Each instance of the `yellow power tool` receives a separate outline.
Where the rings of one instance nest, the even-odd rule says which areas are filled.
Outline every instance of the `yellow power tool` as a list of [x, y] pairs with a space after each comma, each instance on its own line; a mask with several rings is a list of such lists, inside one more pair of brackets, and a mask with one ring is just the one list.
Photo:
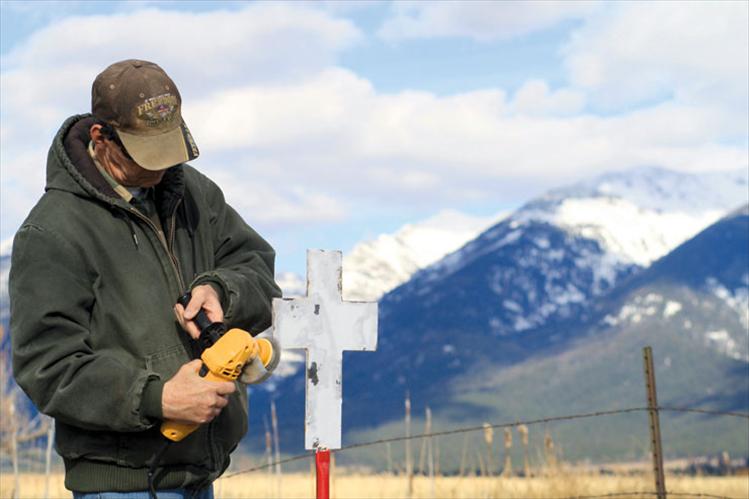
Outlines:
[[[221, 323], [211, 323], [202, 309], [193, 319], [201, 331], [199, 342], [204, 349], [200, 357], [203, 363], [199, 372], [201, 376], [210, 381], [235, 381], [240, 375], [245, 365], [250, 362], [260, 362], [265, 369], [277, 361], [278, 352], [271, 341], [265, 338], [253, 338], [250, 333], [241, 329], [235, 328], [225, 332], [225, 326]], [[198, 428], [199, 424], [180, 423], [166, 420], [161, 424], [161, 432], [166, 438], [174, 442], [182, 440]], [[186, 294], [179, 298], [179, 303], [186, 307], [190, 300], [190, 293]]]

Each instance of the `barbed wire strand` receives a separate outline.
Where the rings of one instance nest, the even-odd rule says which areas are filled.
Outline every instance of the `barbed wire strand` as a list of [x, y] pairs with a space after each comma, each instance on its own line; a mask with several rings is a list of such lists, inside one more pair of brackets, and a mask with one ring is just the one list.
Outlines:
[[[444, 436], [448, 435], [481, 431], [488, 427], [497, 429], [513, 427], [523, 425], [527, 426], [561, 421], [565, 421], [630, 413], [649, 411], [650, 407], [635, 407], [622, 409], [584, 413], [535, 419], [531, 420], [510, 422], [460, 428], [438, 432], [425, 433], [408, 436], [391, 437], [368, 442], [358, 443], [342, 447], [334, 452], [341, 452], [352, 449], [394, 442], [424, 438]], [[707, 410], [691, 408], [659, 406], [655, 410], [663, 411], [706, 414], [739, 417], [749, 419], [749, 414], [736, 412]], [[223, 478], [230, 478], [234, 476], [261, 470], [279, 464], [283, 464], [313, 457], [315, 452], [308, 452], [281, 460], [226, 474]]]
[[523, 421], [489, 424], [478, 426], [466, 427], [449, 430], [404, 436], [381, 439], [369, 442], [352, 444], [341, 448], [340, 451], [356, 448], [410, 439], [415, 439], [481, 431], [489, 427], [496, 429], [513, 427], [523, 425], [527, 426], [541, 424], [546, 424], [552, 422], [565, 421], [629, 413], [647, 411], [647, 407], [640, 407], [638, 408], [632, 408], [604, 411], [600, 411], [570, 415], [549, 417]]
[[[350, 449], [392, 442], [422, 438], [439, 436], [483, 430], [485, 426], [478, 426], [461, 428], [439, 432], [434, 432], [427, 434], [417, 434], [409, 436], [404, 436], [394, 437], [367, 442], [348, 445], [334, 451], [341, 452]], [[494, 428], [510, 427], [523, 424], [528, 425], [552, 422], [554, 421], [593, 417], [629, 412], [633, 412], [647, 410], [647, 408], [632, 408], [612, 411], [602, 411], [590, 413], [553, 417], [526, 421], [518, 421], [510, 423], [503, 423], [491, 425]], [[241, 474], [248, 473], [264, 469], [275, 465], [277, 463], [265, 463], [265, 464], [227, 474], [226, 473], [225, 478], [229, 478]], [[296, 461], [314, 456], [314, 452], [306, 452], [306, 453], [293, 456], [277, 462], [279, 464]]]
[[721, 411], [692, 408], [671, 407], [667, 406], [658, 406], [656, 410], [662, 411], [675, 412], [696, 413], [710, 415], [714, 415], [729, 416], [738, 417], [742, 418], [749, 419], [749, 413], [745, 413], [729, 411]]

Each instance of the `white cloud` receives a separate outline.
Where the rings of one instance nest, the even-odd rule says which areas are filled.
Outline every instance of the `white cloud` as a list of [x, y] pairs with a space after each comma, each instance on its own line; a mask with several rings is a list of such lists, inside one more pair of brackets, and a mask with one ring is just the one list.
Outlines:
[[276, 81], [281, 77], [294, 76], [329, 64], [336, 52], [352, 45], [361, 38], [361, 32], [349, 21], [333, 17], [321, 11], [303, 6], [257, 3], [238, 11], [221, 10], [199, 13], [146, 9], [127, 14], [82, 16], [70, 17], [37, 32], [22, 46], [4, 56], [4, 67], [18, 67], [33, 59], [35, 67], [57, 67], [85, 60], [100, 68], [116, 60], [136, 57], [163, 62], [165, 67], [177, 80], [186, 82], [197, 75], [201, 77], [199, 86], [206, 85], [210, 88], [248, 81]]
[[[369, 83], [346, 69], [329, 69], [296, 84], [272, 87], [249, 86], [209, 96], [192, 111], [204, 118], [193, 126], [196, 137], [214, 151], [252, 147], [254, 159], [274, 160], [285, 166], [267, 168], [257, 174], [275, 183], [298, 178], [311, 188], [330, 189], [345, 197], [346, 193], [365, 191], [375, 196], [416, 194], [429, 190], [430, 196], [455, 195], [455, 185], [470, 186], [489, 195], [490, 187], [484, 183], [511, 175], [550, 181], [567, 179], [571, 171], [580, 176], [608, 169], [653, 164], [684, 170], [709, 170], [741, 167], [747, 164], [747, 153], [740, 148], [721, 145], [721, 138], [732, 129], [723, 110], [672, 103], [610, 116], [579, 114], [584, 98], [579, 92], [567, 89], [551, 90], [544, 81], [530, 81], [509, 98], [502, 90], [487, 90], [442, 97], [426, 92], [377, 93]], [[214, 116], [209, 112], [212, 108], [222, 111]]]
[[[197, 13], [159, 10], [154, 8], [134, 11], [130, 4], [128, 11], [110, 15], [72, 16], [40, 29], [3, 56], [0, 83], [1, 148], [0, 152], [3, 226], [4, 236], [13, 230], [43, 191], [46, 156], [51, 138], [66, 116], [90, 110], [90, 86], [96, 75], [114, 61], [132, 57], [153, 60], [161, 64], [178, 84], [184, 100], [189, 125], [202, 120], [202, 115], [190, 114], [188, 109], [206, 95], [250, 83], [260, 85], [282, 84], [319, 71], [335, 62], [338, 53], [357, 43], [363, 35], [351, 22], [307, 5], [253, 3], [240, 10]], [[261, 211], [268, 220], [292, 222], [296, 218], [304, 220], [317, 216], [327, 219], [340, 218], [341, 207], [325, 195], [268, 188], [261, 194], [269, 202]], [[231, 100], [223, 111], [212, 105], [196, 108], [219, 115], [231, 108]], [[269, 107], [265, 116], [268, 120], [274, 115]], [[245, 202], [237, 200], [248, 207], [260, 205]]]
[[338, 222], [345, 218], [345, 209], [340, 201], [326, 194], [307, 189], [302, 185], [292, 182], [286, 185], [272, 184], [262, 181], [238, 181], [236, 172], [225, 169], [210, 168], [210, 177], [221, 186], [227, 200], [229, 199], [233, 208], [249, 217], [256, 226], [267, 228], [325, 222]]
[[352, 23], [308, 7], [282, 4], [251, 4], [239, 11], [218, 11], [195, 13], [147, 9], [125, 14], [81, 16], [69, 17], [36, 32], [24, 43], [2, 57], [2, 113], [16, 123], [43, 125], [46, 129], [67, 115], [90, 110], [90, 85], [97, 74], [112, 62], [129, 58], [139, 58], [159, 62], [178, 84], [185, 101], [207, 93], [249, 83], [292, 81], [302, 75], [313, 73], [333, 63], [337, 53], [356, 43], [363, 36]]
[[[717, 54], [722, 43], [730, 62], [715, 62], [714, 71], [698, 56], [693, 68], [678, 59], [669, 69], [669, 54], [679, 48], [674, 27], [657, 59], [629, 57], [592, 24], [581, 29], [564, 54], [571, 62], [572, 85], [556, 87], [541, 79], [530, 79], [513, 92], [493, 88], [441, 96], [422, 91], [379, 92], [368, 80], [336, 65], [336, 55], [362, 37], [352, 24], [304, 4], [252, 4], [239, 12], [182, 13], [153, 10], [109, 16], [75, 17], [41, 30], [2, 61], [2, 200], [3, 228], [17, 224], [42, 191], [45, 157], [51, 135], [67, 115], [87, 110], [90, 81], [108, 62], [135, 55], [160, 61], [179, 85], [185, 99], [184, 115], [203, 153], [195, 165], [222, 185], [230, 202], [249, 219], [267, 226], [283, 227], [344, 220], [353, 210], [426, 206], [437, 211], [448, 203], [502, 199], [520, 202], [519, 185], [533, 185], [535, 191], [608, 170], [651, 165], [691, 171], [746, 168], [749, 160], [745, 144], [733, 140], [746, 126], [746, 112], [734, 67], [744, 68], [731, 37], [719, 37], [708, 53]], [[619, 84], [615, 77], [634, 79], [641, 68], [644, 76], [660, 67], [669, 76], [674, 97], [655, 104], [599, 115], [591, 112], [588, 104]], [[557, 13], [501, 31], [495, 26], [482, 34], [541, 29], [563, 18], [576, 8], [528, 1], [523, 9], [547, 8]], [[729, 90], [720, 96], [734, 106], [719, 104], [720, 99], [698, 91], [712, 78]], [[616, 8], [623, 18], [600, 17], [602, 24], [635, 23], [634, 7]], [[600, 79], [587, 78], [573, 66], [580, 56], [592, 67], [603, 67]], [[479, 8], [522, 9], [519, 3], [469, 4], [469, 10]], [[454, 3], [407, 7], [412, 9], [455, 9]], [[681, 26], [688, 40], [691, 26]], [[654, 36], [649, 29], [641, 28], [643, 36]], [[640, 95], [653, 97], [652, 89]]]
[[185, 117], [192, 126], [193, 131], [200, 140], [203, 148], [214, 149], [237, 148], [261, 148], [286, 147], [292, 144], [297, 148], [311, 148], [323, 138], [338, 138], [339, 146], [344, 148], [352, 128], [352, 120], [360, 110], [356, 102], [374, 96], [374, 90], [368, 82], [345, 70], [329, 69], [293, 83], [242, 86], [209, 94], [190, 105]]
[[551, 27], [563, 21], [582, 17], [595, 9], [595, 2], [579, 1], [521, 1], [465, 2], [457, 1], [439, 1], [397, 2], [393, 4], [393, 16], [386, 20], [379, 31], [379, 35], [386, 40], [395, 41], [412, 38], [467, 37], [482, 41], [513, 38]]
[[615, 109], [670, 98], [685, 102], [733, 108], [746, 126], [747, 95], [749, 86], [749, 4], [745, 2], [621, 2], [590, 17], [583, 27], [575, 33], [563, 51], [572, 84], [588, 93], [593, 101], [606, 108]]
[[511, 106], [518, 115], [556, 115], [560, 116], [578, 114], [583, 111], [585, 103], [585, 95], [581, 92], [565, 88], [553, 91], [549, 87], [545, 81], [536, 79], [528, 81], [519, 88], [515, 94]]

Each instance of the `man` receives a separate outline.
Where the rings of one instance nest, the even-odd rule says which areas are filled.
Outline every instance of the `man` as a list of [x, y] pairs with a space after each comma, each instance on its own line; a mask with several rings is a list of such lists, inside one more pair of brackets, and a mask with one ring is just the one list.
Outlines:
[[[48, 157], [46, 191], [19, 230], [14, 241], [10, 280], [11, 324], [14, 376], [39, 409], [56, 419], [56, 447], [66, 466], [65, 485], [78, 497], [108, 497], [97, 493], [132, 492], [124, 497], [148, 497], [147, 468], [165, 440], [158, 429], [164, 420], [201, 424], [199, 430], [171, 446], [158, 462], [153, 482], [160, 498], [212, 497], [211, 483], [228, 467], [230, 454], [247, 430], [247, 395], [232, 382], [213, 383], [200, 378], [195, 341], [200, 332], [192, 320], [202, 307], [210, 319], [257, 334], [271, 325], [271, 299], [281, 294], [273, 278], [274, 250], [225, 203], [221, 189], [185, 162], [197, 158], [198, 149], [181, 117], [181, 98], [175, 84], [156, 63], [129, 59], [110, 66], [95, 79], [92, 90], [92, 115], [74, 116], [65, 121], [53, 142]], [[188, 289], [193, 295], [186, 309], [174, 302]]]

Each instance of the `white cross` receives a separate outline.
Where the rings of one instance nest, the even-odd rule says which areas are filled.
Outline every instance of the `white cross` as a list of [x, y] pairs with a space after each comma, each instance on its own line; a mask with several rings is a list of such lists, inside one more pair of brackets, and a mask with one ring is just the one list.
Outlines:
[[342, 369], [342, 351], [347, 350], [372, 351], [376, 349], [377, 339], [377, 303], [342, 301], [342, 255], [340, 251], [307, 250], [307, 297], [273, 300], [273, 322], [274, 334], [283, 349], [306, 349], [306, 359], [305, 449], [337, 449], [341, 447]]

